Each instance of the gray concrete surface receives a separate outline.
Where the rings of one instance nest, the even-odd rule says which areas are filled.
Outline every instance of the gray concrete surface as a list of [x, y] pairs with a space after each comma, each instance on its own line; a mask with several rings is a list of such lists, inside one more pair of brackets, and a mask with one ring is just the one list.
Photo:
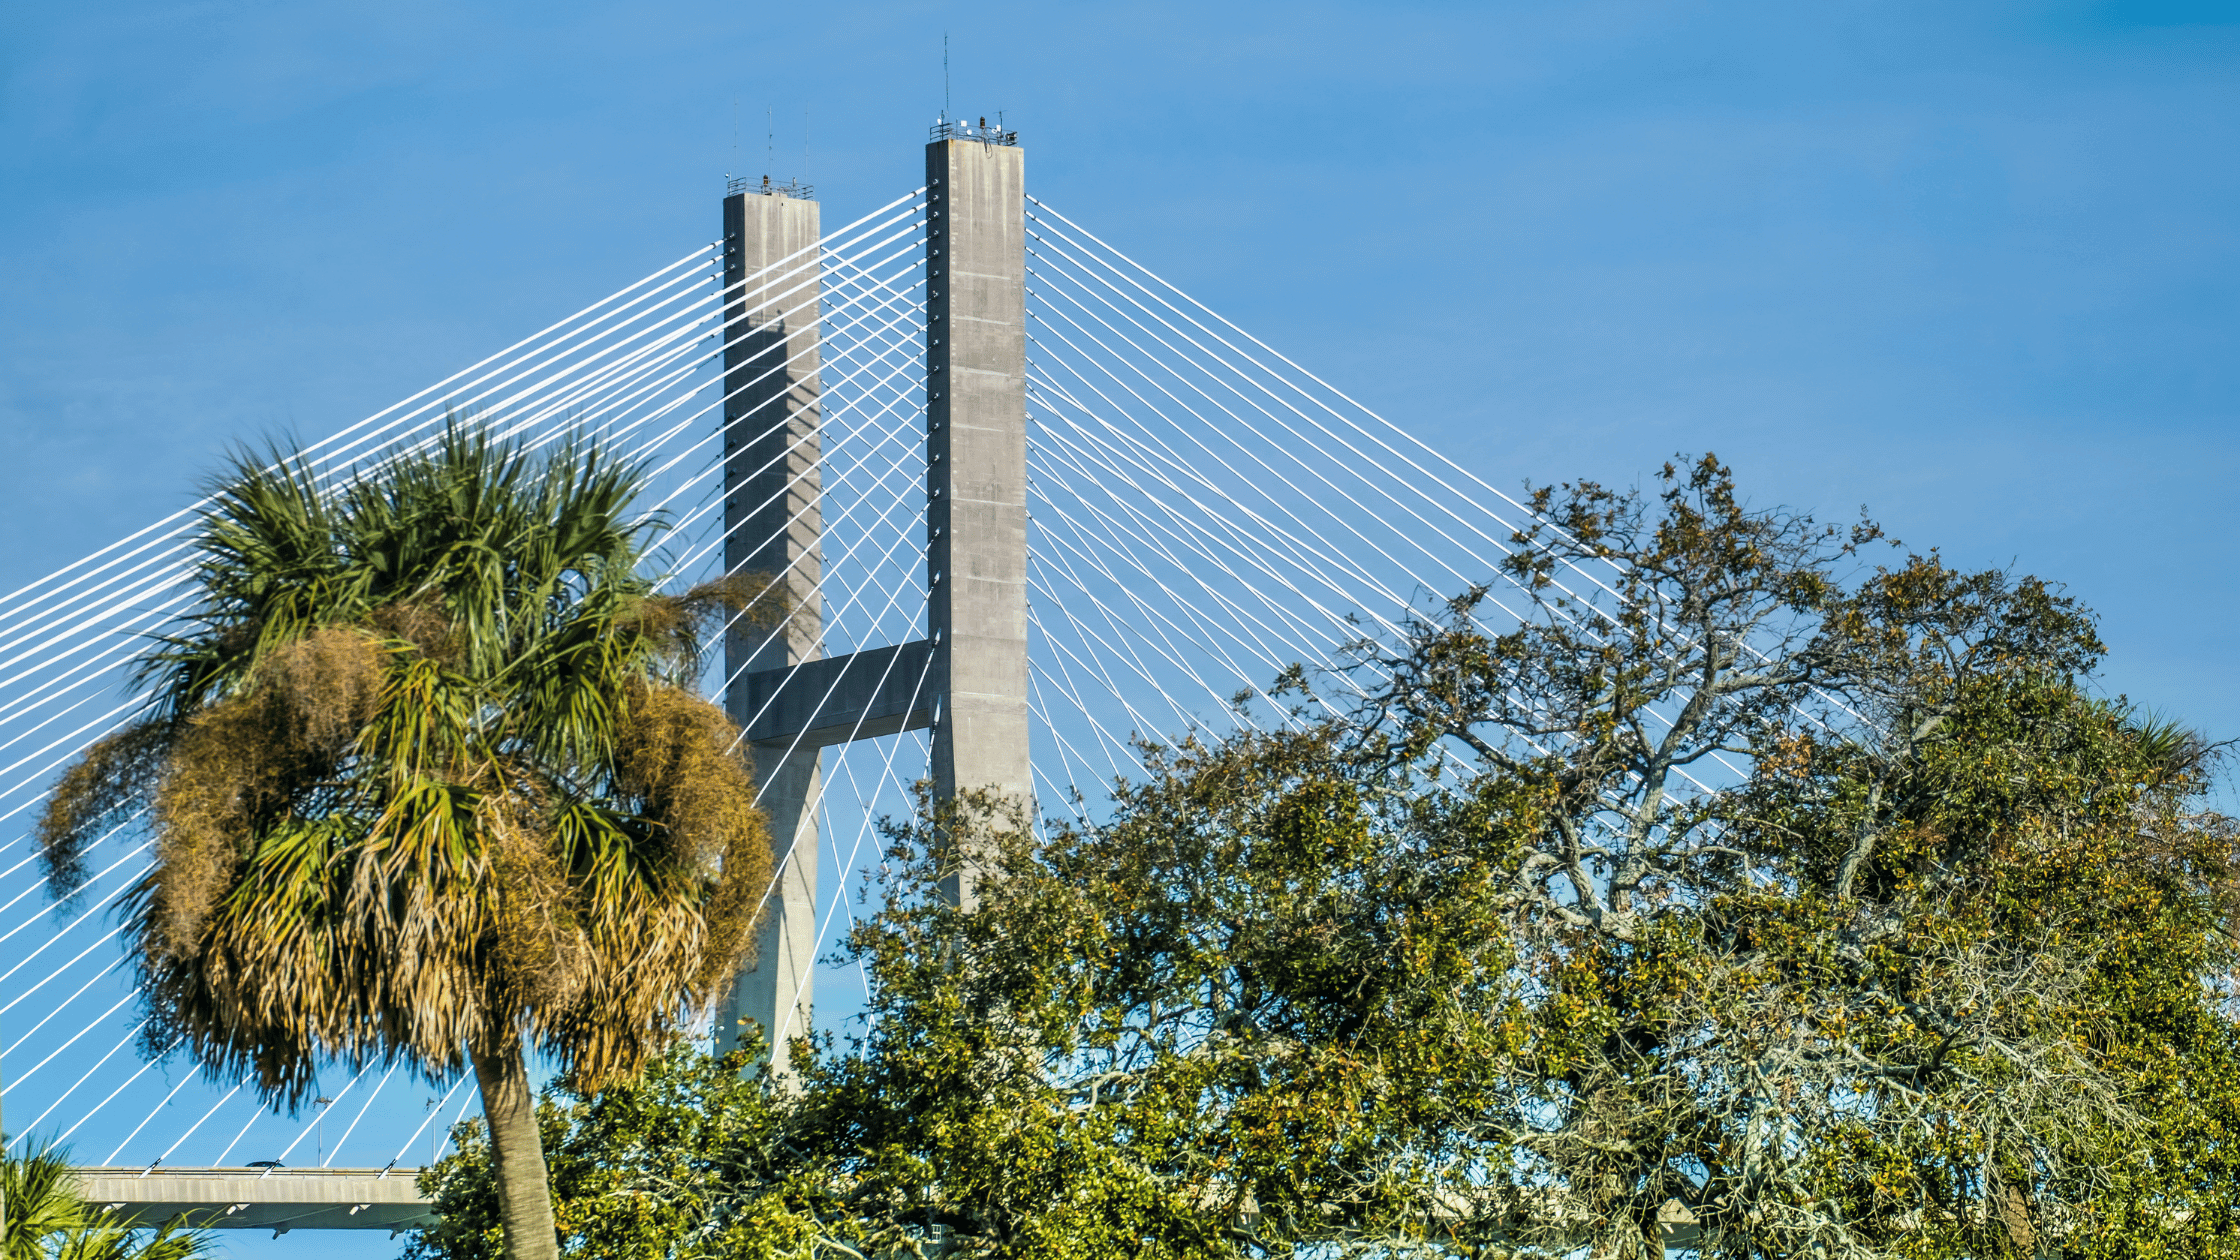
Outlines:
[[435, 1223], [433, 1204], [414, 1187], [419, 1168], [307, 1168], [303, 1169], [199, 1168], [82, 1167], [76, 1170], [81, 1192], [89, 1204], [110, 1209], [120, 1224], [154, 1225], [183, 1216], [195, 1227], [224, 1229], [267, 1228], [283, 1233], [293, 1229], [401, 1230]]
[[[737, 625], [726, 636], [727, 706], [734, 721], [747, 726], [754, 716], [749, 677], [821, 658], [821, 486], [818, 474], [821, 389], [819, 344], [821, 311], [818, 205], [772, 192], [729, 195], [723, 205], [726, 286], [737, 286], [724, 313], [726, 571], [780, 574], [789, 616], [782, 630]], [[821, 746], [803, 743], [787, 758], [784, 743], [754, 747], [757, 785], [782, 865], [752, 968], [741, 975], [715, 1019], [718, 1052], [735, 1045], [742, 1019], [755, 1021], [772, 1043], [810, 1030], [813, 1000], [809, 979], [815, 966], [818, 863], [817, 803], [821, 790]]]
[[[938, 798], [978, 789], [1032, 811], [1033, 789], [1029, 758], [1027, 694], [1024, 156], [1021, 148], [950, 138], [928, 144], [928, 569], [937, 707], [932, 771]], [[969, 868], [951, 880], [946, 892], [961, 905], [974, 901]]]
[[877, 648], [750, 675], [745, 681], [754, 719], [747, 736], [776, 757], [797, 741], [805, 749], [919, 729], [929, 724], [933, 696], [924, 684], [930, 643], [919, 640], [906, 644]]

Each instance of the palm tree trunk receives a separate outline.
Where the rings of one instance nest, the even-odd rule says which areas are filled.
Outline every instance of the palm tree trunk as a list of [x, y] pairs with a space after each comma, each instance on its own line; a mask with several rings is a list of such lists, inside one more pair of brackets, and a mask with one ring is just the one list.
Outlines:
[[558, 1260], [558, 1245], [547, 1174], [523, 1049], [518, 1039], [508, 1037], [494, 1048], [470, 1040], [469, 1049], [491, 1138], [493, 1161], [507, 1260]]

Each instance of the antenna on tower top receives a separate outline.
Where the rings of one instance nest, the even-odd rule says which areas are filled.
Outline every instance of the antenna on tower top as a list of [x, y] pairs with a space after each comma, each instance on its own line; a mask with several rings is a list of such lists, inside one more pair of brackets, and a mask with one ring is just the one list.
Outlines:
[[949, 47], [949, 35], [945, 30], [943, 40], [944, 98], [944, 107], [942, 116], [945, 122], [949, 117], [951, 105]]

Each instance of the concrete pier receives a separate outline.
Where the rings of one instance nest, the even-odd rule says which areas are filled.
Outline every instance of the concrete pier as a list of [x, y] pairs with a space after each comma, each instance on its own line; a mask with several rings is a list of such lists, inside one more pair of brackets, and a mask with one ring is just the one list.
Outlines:
[[[751, 680], [822, 658], [820, 578], [822, 519], [819, 472], [821, 272], [819, 206], [778, 191], [732, 193], [723, 203], [726, 303], [724, 328], [725, 562], [728, 573], [778, 574], [787, 618], [782, 628], [739, 624], [726, 635], [727, 708], [735, 722], [749, 727], [761, 705]], [[736, 1045], [742, 1019], [755, 1021], [781, 1065], [784, 1039], [810, 1030], [820, 844], [816, 821], [821, 778], [821, 746], [762, 724], [770, 739], [751, 745], [760, 802], [768, 814], [780, 872], [752, 968], [738, 979], [730, 1002], [716, 1013], [717, 1052]]]
[[[944, 800], [978, 788], [1031, 811], [1033, 796], [1028, 744], [1027, 688], [1024, 154], [1014, 145], [951, 136], [927, 145], [928, 251], [928, 569], [936, 712], [932, 773], [936, 794]], [[946, 892], [961, 905], [975, 900], [969, 869], [950, 880]]]
[[[821, 746], [932, 726], [932, 785], [939, 800], [984, 790], [1001, 806], [1033, 810], [1027, 702], [1024, 158], [1008, 136], [984, 132], [938, 138], [927, 147], [927, 460], [925, 535], [930, 602], [926, 639], [826, 659], [818, 630], [821, 539], [816, 205], [775, 192], [744, 192], [725, 200], [726, 283], [748, 286], [725, 310], [727, 562], [732, 572], [778, 573], [793, 611], [785, 629], [741, 628], [727, 638], [728, 710], [747, 732], [783, 867], [756, 963], [718, 1014], [717, 1048], [733, 1045], [740, 1020], [753, 1020], [775, 1045], [811, 1029], [818, 847], [816, 824]], [[960, 905], [975, 900], [968, 868], [945, 882], [944, 892]]]

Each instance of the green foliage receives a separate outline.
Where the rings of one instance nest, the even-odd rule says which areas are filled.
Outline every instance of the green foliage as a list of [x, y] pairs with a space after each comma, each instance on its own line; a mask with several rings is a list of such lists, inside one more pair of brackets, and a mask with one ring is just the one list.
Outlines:
[[524, 1035], [574, 1072], [626, 1072], [726, 981], [751, 943], [755, 903], [770, 871], [769, 843], [729, 721], [691, 690], [707, 625], [754, 594], [742, 579], [668, 597], [644, 563], [664, 521], [632, 508], [647, 474], [585, 442], [561, 442], [538, 454], [476, 426], [452, 425], [428, 451], [390, 452], [327, 494], [306, 457], [241, 456], [217, 488], [197, 540], [198, 605], [139, 662], [155, 715], [97, 746], [62, 778], [40, 827], [48, 869], [66, 880], [99, 824], [136, 805], [152, 814], [159, 861], [129, 899], [155, 1048], [179, 1038], [212, 1070], [253, 1073], [270, 1096], [300, 1103], [320, 1055], [403, 1056], [432, 1073], [457, 1070], [471, 1041], [503, 1046]]
[[116, 1223], [104, 1207], [86, 1203], [79, 1195], [74, 1173], [63, 1150], [46, 1146], [21, 1155], [0, 1156], [0, 1192], [5, 1204], [5, 1235], [0, 1240], [0, 1256], [7, 1260], [202, 1260], [218, 1250], [211, 1235], [180, 1220], [135, 1230]]
[[1150, 775], [1124, 790], [1114, 823], [1032, 844], [1023, 828], [971, 837], [981, 908], [963, 912], [932, 894], [960, 852], [947, 807], [895, 838], [896, 900], [850, 939], [875, 981], [874, 1023], [857, 1053], [819, 1066], [804, 1100], [806, 1130], [841, 1157], [860, 1246], [887, 1247], [940, 1234], [959, 1255], [1212, 1257], [1286, 1252], [1298, 1243], [1388, 1244], [1453, 1235], [1452, 1203], [1484, 1173], [1485, 1120], [1505, 1110], [1497, 1069], [1516, 1049], [1522, 1008], [1484, 854], [1391, 845], [1412, 804], [1347, 773], [1353, 761], [1328, 730], [1148, 754]]
[[[633, 1248], [767, 1220], [750, 1253], [988, 1257], [1648, 1256], [1676, 1237], [1717, 1258], [2240, 1257], [2240, 1034], [2232, 1006], [2240, 852], [2233, 824], [2203, 808], [2215, 754], [2196, 734], [2092, 693], [2102, 647], [2090, 612], [2039, 580], [1952, 570], [1933, 554], [1869, 564], [1879, 531], [1748, 509], [1721, 465], [1669, 467], [1653, 500], [1586, 484], [1539, 492], [1509, 568], [1534, 600], [1516, 624], [1493, 623], [1480, 590], [1359, 649], [1356, 701], [1314, 699], [1322, 679], [1291, 670], [1257, 730], [1154, 749], [1097, 825], [1029, 824], [990, 797], [931, 804], [891, 829], [882, 908], [847, 938], [871, 980], [871, 1023], [846, 1047], [794, 1046], [797, 1087], [707, 1085], [755, 1136], [649, 1211], [665, 1223]], [[659, 1163], [623, 1135], [582, 1146], [599, 1175]], [[976, 901], [960, 908], [941, 894], [968, 867]], [[602, 1192], [665, 1193], [634, 1170]]]
[[717, 621], [765, 592], [745, 577], [664, 595], [650, 549], [667, 522], [635, 507], [649, 473], [585, 440], [532, 446], [457, 422], [424, 448], [390, 450], [324, 489], [317, 462], [301, 454], [241, 455], [215, 489], [196, 538], [197, 604], [138, 664], [149, 716], [94, 747], [63, 775], [38, 829], [50, 875], [67, 892], [99, 827], [135, 808], [150, 818], [157, 859], [125, 900], [153, 1053], [178, 1044], [215, 1075], [250, 1076], [269, 1100], [301, 1105], [323, 1060], [402, 1062], [436, 1077], [472, 1064], [502, 1155], [511, 1253], [529, 1260], [551, 1252], [524, 1052], [534, 1046], [581, 1082], [627, 1076], [713, 1001], [749, 951], [773, 857], [736, 727], [696, 691], [702, 644]]
[[[537, 1110], [564, 1255], [619, 1260], [749, 1260], [810, 1255], [818, 1230], [803, 1152], [786, 1140], [789, 1101], [748, 1069], [752, 1056], [742, 1051], [720, 1058], [679, 1046], [649, 1063], [642, 1075], [593, 1093], [558, 1085], [547, 1091]], [[457, 1128], [458, 1150], [421, 1173], [420, 1189], [434, 1198], [442, 1223], [416, 1235], [406, 1251], [407, 1260], [496, 1260], [501, 1253], [498, 1193], [487, 1135], [478, 1121]]]

